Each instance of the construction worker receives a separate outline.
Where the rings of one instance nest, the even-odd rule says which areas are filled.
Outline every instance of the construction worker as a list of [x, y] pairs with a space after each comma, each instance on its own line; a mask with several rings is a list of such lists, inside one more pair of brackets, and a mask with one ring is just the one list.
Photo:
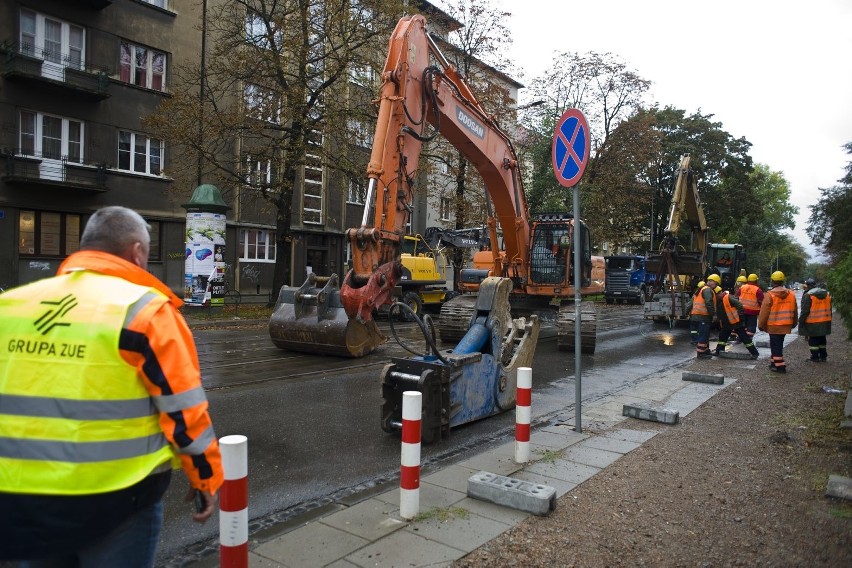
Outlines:
[[714, 353], [717, 357], [726, 347], [732, 333], [736, 334], [754, 359], [758, 359], [759, 353], [752, 340], [745, 330], [743, 315], [743, 306], [734, 295], [717, 286], [716, 290], [718, 319], [720, 324], [720, 330], [719, 339]]
[[741, 275], [737, 277], [734, 289], [734, 294], [736, 295], [741, 288], [747, 281], [747, 280], [746, 276], [742, 275]]
[[715, 273], [709, 275], [705, 284], [694, 298], [690, 317], [690, 321], [694, 321], [698, 322], [698, 333], [696, 339], [696, 357], [700, 359], [709, 359], [713, 356], [709, 348], [709, 336], [710, 330], [716, 311], [716, 302], [715, 287], [721, 284], [721, 277]]
[[771, 356], [770, 372], [786, 373], [787, 366], [783, 356], [783, 348], [785, 335], [789, 334], [798, 323], [798, 312], [795, 294], [784, 286], [785, 276], [782, 271], [774, 271], [770, 278], [772, 287], [766, 294], [758, 318], [758, 329], [769, 333]]
[[174, 467], [181, 465], [191, 485], [187, 500], [199, 499], [192, 520], [203, 523], [213, 514], [224, 476], [218, 442], [211, 422], [192, 335], [178, 308], [183, 303], [169, 288], [147, 271], [150, 240], [148, 224], [137, 212], [115, 205], [97, 210], [87, 222], [78, 250], [63, 261], [56, 275], [0, 294], [0, 465], [0, 560], [26, 560], [27, 566], [116, 566], [142, 568], [153, 566], [163, 517], [163, 500]]
[[[697, 342], [699, 322], [691, 318], [690, 319], [689, 324], [690, 330], [691, 344], [695, 345]], [[691, 314], [695, 298], [700, 292], [705, 285], [705, 281], [699, 281], [693, 294], [689, 301], [687, 308]]]
[[805, 290], [802, 297], [801, 313], [799, 319], [799, 326], [798, 331], [799, 335], [807, 337], [810, 351], [810, 357], [807, 361], [816, 362], [827, 362], [826, 337], [831, 333], [832, 307], [830, 293], [823, 287], [818, 287], [814, 278], [808, 278], [805, 282]]
[[756, 333], [758, 316], [764, 299], [764, 293], [758, 283], [759, 279], [757, 275], [752, 273], [747, 278], [747, 282], [741, 286], [738, 292], [738, 298], [743, 306], [743, 313], [746, 331], [752, 336]]

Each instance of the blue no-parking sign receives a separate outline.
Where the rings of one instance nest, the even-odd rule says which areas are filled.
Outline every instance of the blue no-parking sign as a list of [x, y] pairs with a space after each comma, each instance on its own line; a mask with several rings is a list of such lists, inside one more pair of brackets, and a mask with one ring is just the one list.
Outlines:
[[582, 112], [577, 109], [569, 109], [560, 118], [555, 128], [552, 145], [552, 165], [558, 182], [565, 187], [571, 187], [578, 183], [584, 172], [589, 157], [590, 145], [590, 137], [587, 122]]

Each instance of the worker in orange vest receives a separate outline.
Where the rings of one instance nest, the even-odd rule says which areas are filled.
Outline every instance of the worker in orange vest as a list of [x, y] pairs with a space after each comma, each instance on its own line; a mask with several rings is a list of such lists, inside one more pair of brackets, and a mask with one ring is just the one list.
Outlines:
[[814, 278], [808, 278], [805, 282], [805, 291], [802, 297], [801, 313], [799, 319], [799, 335], [807, 337], [810, 351], [810, 362], [826, 362], [827, 356], [826, 347], [827, 343], [826, 338], [831, 332], [832, 309], [830, 293], [822, 287], [818, 287]]
[[778, 373], [786, 373], [787, 366], [783, 356], [783, 348], [785, 335], [789, 334], [798, 322], [798, 312], [795, 294], [784, 286], [785, 276], [782, 271], [774, 271], [770, 277], [772, 287], [766, 294], [758, 318], [758, 329], [769, 333], [771, 357], [770, 371]]
[[742, 305], [734, 294], [727, 292], [717, 285], [716, 290], [718, 319], [720, 326], [719, 339], [714, 354], [717, 356], [726, 349], [730, 336], [735, 333], [754, 359], [758, 359], [759, 353], [752, 340], [745, 330]]
[[758, 316], [764, 299], [764, 293], [758, 283], [759, 277], [755, 274], [750, 274], [747, 278], [747, 282], [740, 287], [737, 295], [739, 300], [743, 306], [743, 312], [746, 330], [752, 336], [756, 333]]
[[716, 302], [715, 287], [721, 284], [721, 277], [716, 273], [708, 275], [705, 285], [693, 299], [690, 317], [690, 321], [698, 322], [698, 333], [696, 339], [696, 357], [699, 359], [709, 359], [713, 356], [709, 348], [709, 338], [710, 328], [716, 313]]
[[[689, 322], [691, 342], [693, 345], [697, 344], [698, 331], [699, 327], [699, 322], [690, 318]], [[694, 301], [704, 287], [706, 283], [702, 280], [697, 283], [695, 290], [687, 305], [687, 309], [691, 314]]]

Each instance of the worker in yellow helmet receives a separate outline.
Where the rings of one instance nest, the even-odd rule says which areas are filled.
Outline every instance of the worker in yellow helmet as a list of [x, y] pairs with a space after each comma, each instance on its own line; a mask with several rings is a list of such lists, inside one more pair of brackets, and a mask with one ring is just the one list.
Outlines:
[[758, 283], [759, 279], [757, 275], [753, 273], [747, 277], [746, 283], [741, 286], [738, 292], [738, 298], [743, 306], [743, 315], [745, 322], [746, 331], [752, 336], [756, 333], [757, 327], [757, 321], [764, 298], [764, 292]]
[[698, 329], [696, 340], [696, 357], [700, 359], [707, 359], [712, 358], [712, 354], [709, 348], [709, 337], [710, 329], [716, 313], [716, 302], [715, 287], [721, 284], [721, 277], [715, 273], [708, 276], [705, 284], [693, 298], [693, 303], [690, 315], [690, 321], [696, 321]]
[[[697, 344], [699, 322], [690, 318], [689, 322], [691, 342], [693, 345]], [[687, 311], [691, 313], [693, 304], [695, 300], [696, 296], [698, 296], [700, 292], [705, 285], [705, 281], [702, 280], [697, 283], [695, 290], [687, 306]]]
[[783, 348], [785, 335], [789, 334], [798, 322], [798, 310], [795, 294], [784, 286], [786, 276], [780, 271], [774, 271], [770, 278], [772, 287], [765, 296], [758, 318], [758, 329], [769, 333], [771, 357], [770, 371], [778, 373], [786, 373], [787, 366], [783, 356]]

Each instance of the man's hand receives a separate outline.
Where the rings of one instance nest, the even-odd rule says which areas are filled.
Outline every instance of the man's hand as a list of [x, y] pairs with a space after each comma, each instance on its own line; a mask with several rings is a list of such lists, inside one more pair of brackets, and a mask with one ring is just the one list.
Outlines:
[[206, 492], [199, 491], [191, 487], [184, 499], [187, 502], [195, 502], [196, 492], [203, 501], [204, 508], [198, 512], [193, 503], [193, 510], [192, 519], [198, 523], [205, 523], [214, 512], [218, 499], [217, 495]]

